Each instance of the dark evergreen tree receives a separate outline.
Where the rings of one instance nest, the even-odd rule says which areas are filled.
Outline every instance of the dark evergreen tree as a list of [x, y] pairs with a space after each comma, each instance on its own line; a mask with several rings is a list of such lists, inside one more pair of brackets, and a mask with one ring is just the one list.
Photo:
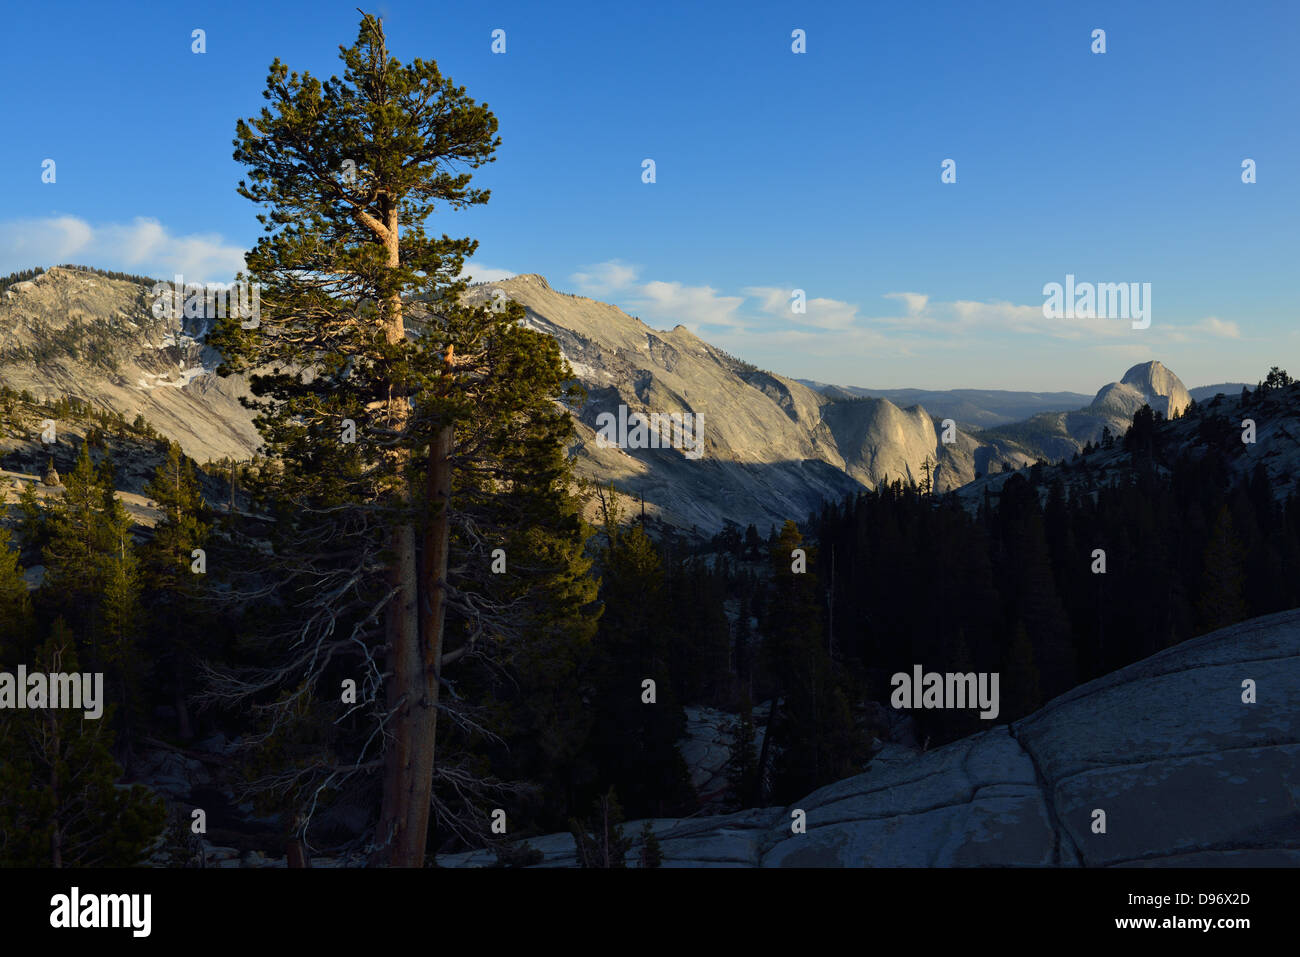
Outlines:
[[[247, 258], [248, 279], [261, 285], [259, 317], [227, 318], [208, 339], [226, 358], [225, 370], [271, 369], [251, 380], [263, 438], [278, 467], [264, 491], [281, 503], [275, 569], [278, 598], [300, 613], [271, 620], [262, 651], [273, 664], [214, 685], [213, 694], [225, 702], [276, 699], [287, 717], [306, 699], [337, 710], [331, 682], [349, 673], [359, 686], [356, 716], [346, 755], [316, 758], [288, 790], [306, 808], [322, 785], [363, 787], [337, 768], [367, 769], [382, 761], [382, 796], [370, 860], [379, 865], [421, 866], [427, 853], [430, 809], [440, 807], [434, 781], [440, 775], [460, 795], [482, 772], [439, 750], [439, 713], [474, 726], [441, 670], [522, 638], [533, 619], [522, 600], [495, 600], [507, 586], [490, 582], [494, 548], [525, 533], [537, 499], [567, 496], [568, 464], [553, 452], [567, 441], [573, 427], [564, 408], [581, 397], [553, 339], [521, 326], [522, 306], [469, 303], [461, 274], [476, 242], [425, 233], [431, 212], [485, 204], [489, 192], [471, 186], [472, 171], [493, 159], [497, 119], [428, 60], [401, 63], [389, 55], [381, 21], [363, 14], [356, 44], [341, 51], [345, 74], [323, 81], [272, 63], [262, 115], [237, 125], [236, 158], [250, 169], [240, 194], [267, 207], [265, 234]], [[523, 561], [511, 567], [532, 582], [573, 570]], [[577, 618], [583, 589], [571, 587], [556, 615]], [[461, 816], [467, 828], [479, 817], [476, 810]]]
[[[166, 822], [164, 804], [142, 786], [118, 787], [122, 771], [113, 759], [109, 708], [98, 720], [85, 717], [84, 711], [62, 708], [39, 708], [26, 710], [0, 710], [0, 830], [0, 865], [32, 867], [118, 867], [138, 865], [164, 830]], [[56, 620], [48, 640], [35, 652], [34, 669], [50, 673], [71, 673], [80, 671], [74, 643], [62, 619]]]
[[1000, 691], [1002, 698], [1002, 720], [1011, 721], [1033, 712], [1043, 703], [1040, 688], [1040, 680], [1033, 647], [1023, 623], [1016, 622], [1000, 681]]
[[574, 837], [579, 867], [584, 868], [626, 868], [626, 857], [632, 847], [632, 840], [625, 835], [623, 813], [614, 789], [612, 788], [597, 800], [593, 815], [588, 821], [572, 820], [570, 829]]
[[0, 525], [0, 662], [11, 664], [21, 661], [30, 649], [30, 642], [33, 626], [33, 611], [26, 579], [20, 566], [18, 553], [10, 547], [10, 532]]
[[755, 745], [756, 735], [752, 715], [752, 702], [746, 692], [741, 697], [739, 715], [732, 721], [732, 742], [726, 769], [727, 787], [726, 802], [733, 809], [741, 809], [753, 806], [759, 792], [759, 779], [758, 756]]
[[49, 499], [48, 542], [43, 550], [45, 574], [40, 600], [50, 618], [61, 612], [69, 618], [73, 634], [80, 635], [89, 671], [104, 671], [112, 700], [118, 703], [123, 748], [131, 749], [139, 704], [139, 692], [144, 664], [137, 645], [140, 623], [139, 595], [141, 586], [130, 515], [115, 494], [112, 463], [106, 459], [94, 467], [88, 444], [83, 443], [76, 465], [64, 479], [64, 496]]
[[[854, 772], [863, 753], [863, 743], [855, 727], [845, 691], [835, 676], [823, 639], [821, 603], [816, 576], [809, 570], [799, 571], [803, 561], [814, 564], [817, 550], [806, 546], [795, 523], [787, 520], [771, 553], [774, 572], [764, 620], [763, 664], [765, 672], [781, 702], [778, 722], [774, 731], [772, 769], [773, 799], [783, 803]], [[805, 552], [801, 561], [795, 549]]]
[[[606, 504], [605, 536], [608, 544], [601, 558], [601, 596], [604, 606], [588, 678], [595, 692], [591, 750], [599, 771], [599, 781], [618, 790], [633, 817], [666, 816], [688, 812], [696, 804], [685, 765], [676, 744], [686, 731], [685, 713], [673, 689], [668, 631], [664, 626], [664, 578], [661, 556], [640, 523], [622, 527], [616, 501]], [[654, 702], [647, 701], [653, 690]]]
[[651, 823], [648, 819], [643, 824], [640, 837], [639, 866], [643, 868], [657, 868], [662, 866], [662, 850]]
[[150, 648], [156, 674], [171, 686], [171, 700], [177, 712], [178, 730], [181, 739], [193, 738], [189, 701], [189, 683], [205, 650], [209, 626], [199, 602], [206, 574], [206, 545], [210, 527], [207, 520], [208, 508], [201, 498], [192, 462], [185, 457], [178, 443], [168, 442], [167, 456], [144, 489], [164, 516], [155, 526], [153, 537], [142, 551], [143, 571], [150, 585], [146, 598], [150, 629], [154, 638]]
[[1243, 598], [1243, 549], [1234, 531], [1231, 513], [1225, 504], [1219, 511], [1215, 519], [1209, 540], [1205, 546], [1203, 563], [1202, 586], [1197, 606], [1201, 632], [1209, 632], [1241, 620], [1245, 617], [1246, 607]]

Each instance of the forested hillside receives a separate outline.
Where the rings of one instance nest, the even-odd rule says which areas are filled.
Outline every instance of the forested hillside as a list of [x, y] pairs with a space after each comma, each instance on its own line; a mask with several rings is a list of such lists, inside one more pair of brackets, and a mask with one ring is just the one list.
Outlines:
[[[1001, 673], [1001, 721], [1024, 716], [1055, 695], [1190, 637], [1300, 604], [1300, 487], [1279, 485], [1233, 423], [1245, 415], [1300, 435], [1300, 388], [1277, 370], [1253, 395], [1197, 405], [1173, 422], [1141, 410], [1127, 436], [1055, 466], [1041, 465], [1001, 477], [972, 500], [901, 483], [861, 493], [781, 529], [732, 529], [701, 545], [642, 517], [613, 490], [571, 485], [547, 522], [528, 526], [502, 559], [549, 570], [524, 590], [507, 575], [483, 575], [474, 595], [449, 608], [447, 653], [461, 664], [445, 678], [445, 725], [430, 851], [496, 844], [491, 811], [504, 808], [514, 836], [565, 830], [610, 797], [627, 818], [684, 816], [701, 808], [679, 748], [688, 705], [738, 714], [725, 808], [769, 807], [860, 771], [886, 731], [878, 717], [893, 673], [913, 668]], [[86, 837], [85, 861], [154, 853], [156, 863], [185, 861], [183, 840], [154, 847], [165, 808], [144, 793], [103, 790], [125, 770], [145, 781], [161, 747], [194, 756], [199, 740], [231, 742], [206, 768], [232, 796], [217, 833], [275, 854], [296, 839], [320, 854], [364, 847], [377, 797], [372, 779], [335, 773], [358, 763], [370, 732], [357, 715], [368, 657], [346, 640], [320, 645], [330, 657], [307, 685], [297, 680], [292, 649], [333, 561], [322, 551], [310, 569], [300, 567], [302, 525], [286, 513], [283, 473], [267, 464], [241, 471], [233, 511], [228, 476], [203, 476], [177, 447], [69, 405], [54, 412], [73, 428], [43, 455], [63, 462], [62, 475], [30, 475], [36, 457], [19, 449], [6, 456], [9, 512], [0, 567], [4, 665], [59, 653], [105, 673], [111, 713], [85, 742], [71, 729], [66, 740], [96, 751], [99, 770], [80, 792], [51, 792], [36, 780], [3, 802], [13, 827], [44, 828], [83, 807], [122, 820], [111, 848]], [[911, 720], [931, 747], [983, 728], [975, 711], [917, 710]], [[119, 462], [148, 455], [157, 463], [143, 489], [157, 520], [136, 521], [123, 509]], [[52, 759], [47, 745], [24, 735], [21, 712], [0, 715], [14, 774]], [[483, 637], [477, 611], [488, 601], [517, 608], [515, 623]], [[360, 601], [316, 625], [345, 637], [371, 608]], [[50, 844], [9, 839], [6, 860], [46, 861]], [[7, 414], [35, 429], [44, 411], [11, 394], [2, 397]], [[452, 566], [473, 559], [472, 527], [454, 534]], [[167, 796], [173, 815], [203, 804], [198, 794], [178, 788]], [[755, 747], [751, 705], [767, 702], [764, 748]], [[579, 519], [581, 497], [590, 496], [604, 520], [595, 528]]]

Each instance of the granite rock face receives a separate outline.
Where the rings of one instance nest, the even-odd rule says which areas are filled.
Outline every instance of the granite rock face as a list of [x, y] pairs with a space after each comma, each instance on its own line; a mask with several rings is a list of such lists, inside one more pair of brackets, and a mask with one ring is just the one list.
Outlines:
[[[826, 867], [901, 866], [1300, 866], [1300, 609], [1247, 621], [1183, 643], [1064, 694], [1022, 721], [998, 726], [933, 751], [874, 763], [866, 772], [820, 789], [789, 808], [758, 809], [722, 816], [652, 821], [667, 866]], [[544, 866], [575, 866], [572, 837], [556, 834], [530, 841], [545, 854]], [[439, 857], [441, 866], [486, 866], [493, 855], [480, 853]], [[791, 832], [797, 811], [806, 815], [806, 833]], [[641, 822], [631, 822], [625, 831], [636, 836]], [[1100, 833], [1098, 810], [1105, 814], [1105, 831]]]
[[[1059, 824], [1063, 862], [1071, 855], [1084, 865], [1151, 864], [1228, 866], [1237, 863], [1300, 865], [1300, 610], [1255, 619], [1188, 641], [1061, 696], [1013, 727], [1020, 744], [1035, 758]], [[1106, 811], [1107, 833], [1094, 835], [1091, 822], [1096, 809]], [[1242, 703], [1247, 681], [1254, 683], [1255, 704]]]
[[1144, 403], [1167, 418], [1172, 418], [1182, 413], [1192, 401], [1191, 395], [1180, 379], [1170, 370], [1158, 362], [1152, 361], [1132, 367], [1121, 380], [1121, 384], [1129, 387], [1138, 393]]
[[[726, 768], [730, 755], [734, 737], [732, 729], [735, 716], [715, 708], [693, 706], [684, 708], [687, 721], [686, 735], [677, 745], [687, 766], [694, 789], [704, 806], [718, 806], [725, 801], [727, 787]], [[751, 716], [754, 726], [754, 751], [761, 750], [771, 704], [753, 708]]]
[[130, 422], [139, 414], [199, 462], [225, 457], [249, 458], [261, 444], [250, 413], [238, 400], [250, 393], [244, 376], [217, 377], [220, 355], [203, 343], [207, 329], [202, 321], [154, 316], [152, 290], [139, 284], [78, 269], [55, 267], [27, 282], [18, 283], [0, 295], [0, 383], [18, 392], [26, 390], [39, 400], [71, 396], [120, 413]]
[[1191, 404], [1191, 395], [1178, 377], [1159, 362], [1152, 361], [1131, 367], [1120, 382], [1111, 383], [1101, 389], [1091, 405], [1075, 416], [1078, 421], [1072, 422], [1072, 431], [1076, 439], [1083, 441], [1098, 441], [1105, 426], [1118, 436], [1127, 429], [1135, 413], [1144, 405], [1168, 419], [1179, 415]]
[[[470, 288], [469, 300], [488, 303], [501, 294], [525, 307], [528, 326], [554, 337], [589, 397], [576, 416], [577, 438], [574, 448], [579, 473], [644, 498], [648, 512], [675, 526], [713, 533], [729, 521], [744, 527], [752, 522], [764, 532], [791, 517], [803, 517], [821, 503], [888, 479], [920, 479], [923, 458], [936, 456], [934, 425], [919, 406], [904, 414], [885, 399], [840, 403], [790, 378], [760, 370], [707, 343], [682, 326], [658, 331], [613, 305], [557, 291], [541, 276], [529, 274]], [[683, 448], [602, 447], [597, 436], [603, 414], [619, 415], [620, 406], [627, 414], [691, 414], [702, 422], [702, 454], [688, 456]], [[833, 422], [825, 413], [836, 406]]]
[[[981, 431], [964, 425], [943, 442], [943, 419], [926, 406], [809, 385], [753, 366], [709, 344], [681, 325], [659, 331], [608, 303], [556, 291], [541, 276], [530, 274], [470, 287], [467, 299], [484, 304], [502, 295], [525, 306], [526, 324], [555, 338], [589, 397], [577, 414], [574, 452], [578, 474], [645, 500], [647, 514], [675, 527], [711, 534], [725, 526], [754, 524], [764, 534], [788, 518], [801, 519], [825, 502], [896, 480], [921, 483], [929, 460], [935, 489], [942, 493], [1004, 468], [1072, 455], [1086, 441], [1099, 439], [1105, 426], [1121, 435], [1143, 401], [1168, 414], [1185, 406], [1190, 397], [1178, 378], [1156, 361], [1132, 367], [1121, 381], [1103, 388], [1091, 406], [1072, 412], [1041, 412], [1022, 422]], [[217, 377], [220, 356], [205, 343], [211, 320], [155, 316], [150, 287], [77, 269], [58, 267], [0, 293], [0, 384], [45, 400], [71, 395], [134, 420], [137, 413], [200, 462], [222, 458], [247, 459], [262, 445], [250, 411], [239, 402], [250, 393], [246, 376]], [[692, 414], [702, 426], [698, 449], [692, 436], [690, 455], [670, 440], [663, 448], [603, 447], [597, 439], [602, 414]], [[901, 389], [895, 399], [933, 394]], [[1031, 397], [1032, 408], [1042, 408], [1043, 397]]]
[[[577, 416], [577, 439], [573, 448], [579, 473], [644, 499], [648, 513], [672, 525], [712, 533], [730, 521], [742, 527], [753, 522], [762, 532], [788, 518], [801, 518], [826, 500], [896, 481], [923, 483], [928, 459], [937, 493], [966, 486], [981, 475], [1069, 457], [1102, 437], [1104, 428], [1122, 436], [1143, 403], [1169, 417], [1186, 409], [1191, 397], [1178, 377], [1156, 360], [1132, 366], [1121, 379], [1102, 388], [1090, 405], [1074, 410], [1039, 412], [1022, 421], [982, 430], [963, 423], [944, 441], [944, 418], [918, 403], [903, 407], [879, 394], [803, 382], [753, 367], [704, 341], [680, 324], [669, 331], [656, 330], [613, 305], [554, 290], [541, 275], [529, 274], [470, 287], [468, 300], [485, 304], [502, 296], [525, 306], [527, 325], [554, 337], [589, 397]], [[703, 454], [692, 459], [676, 448], [607, 448], [597, 443], [598, 417], [623, 406], [627, 414], [688, 413], [703, 417]], [[894, 398], [930, 395], [949, 409], [948, 394], [897, 390]], [[1041, 409], [1042, 398], [1007, 392]], [[1078, 397], [1060, 392], [1060, 402], [1073, 403]]]

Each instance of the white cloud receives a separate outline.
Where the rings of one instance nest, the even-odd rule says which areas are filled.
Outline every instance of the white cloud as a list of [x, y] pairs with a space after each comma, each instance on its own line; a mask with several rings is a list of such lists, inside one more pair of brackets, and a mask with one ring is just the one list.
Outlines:
[[99, 268], [138, 272], [169, 280], [178, 273], [193, 282], [230, 281], [244, 266], [244, 249], [224, 241], [218, 234], [172, 235], [159, 221], [139, 216], [129, 223], [111, 223], [95, 226], [77, 217], [63, 216], [0, 222], [0, 273], [39, 265], [50, 266], [65, 262], [74, 262]]
[[1207, 317], [1196, 324], [1195, 328], [1202, 330], [1208, 334], [1215, 337], [1237, 339], [1242, 336], [1237, 322], [1221, 320], [1216, 317]]
[[[958, 300], [950, 303], [937, 303], [933, 306], [938, 314], [951, 316], [957, 325], [965, 330], [1000, 329], [1017, 332], [1037, 332], [1064, 338], [1076, 338], [1084, 332], [1108, 332], [1117, 324], [1110, 320], [1083, 319], [1079, 320], [1056, 320], [1045, 318], [1041, 305], [1020, 305], [1005, 301], [985, 302], [966, 300]], [[1118, 328], [1124, 329], [1131, 328], [1125, 323]], [[1110, 321], [1110, 326], [1102, 325]]]
[[112, 224], [100, 228], [99, 233], [103, 245], [108, 245], [117, 250], [127, 265], [134, 268], [153, 259], [166, 250], [170, 240], [164, 227], [157, 220], [138, 218], [128, 225]]
[[39, 265], [52, 265], [78, 253], [87, 246], [93, 235], [91, 227], [82, 220], [69, 216], [37, 220], [20, 220], [0, 224], [0, 269], [7, 272]]
[[1158, 332], [1153, 324], [1152, 330], [1134, 331], [1129, 320], [1099, 318], [1046, 318], [1041, 304], [1024, 305], [1005, 301], [980, 301], [972, 300], [934, 301], [923, 293], [890, 293], [883, 297], [901, 300], [909, 311], [903, 316], [872, 317], [868, 322], [889, 327], [905, 327], [917, 333], [923, 332], [942, 337], [965, 338], [998, 334], [1041, 336], [1071, 341], [1116, 339], [1141, 334], [1148, 343], [1169, 331]]
[[789, 310], [792, 299], [793, 289], [782, 287], [746, 287], [743, 291], [747, 297], [758, 299], [760, 310], [770, 316], [781, 316]]
[[661, 280], [639, 281], [640, 268], [616, 259], [583, 268], [571, 278], [587, 293], [608, 299], [660, 329], [681, 323], [723, 348], [766, 367], [785, 369], [794, 360], [825, 370], [816, 376], [834, 382], [832, 369], [853, 369], [854, 357], [869, 357], [899, 370], [919, 362], [963, 362], [962, 357], [1007, 355], [1028, 350], [1057, 349], [1053, 341], [1066, 343], [1076, 353], [1138, 360], [1159, 348], [1196, 348], [1196, 343], [1242, 337], [1237, 323], [1213, 317], [1182, 325], [1156, 317], [1149, 330], [1133, 330], [1130, 320], [1099, 318], [1056, 319], [1044, 316], [1042, 301], [1020, 303], [966, 299], [937, 301], [924, 292], [902, 291], [883, 294], [901, 308], [883, 315], [864, 315], [860, 304], [823, 297], [808, 299], [804, 314], [791, 311], [793, 286], [766, 285], [741, 287], [741, 295], [725, 295], [716, 287]]
[[744, 297], [720, 295], [710, 286], [687, 286], [677, 282], [652, 281], [640, 285], [625, 303], [644, 319], [649, 318], [662, 323], [683, 324], [689, 326], [737, 326], [742, 323], [736, 313]]
[[909, 315], [919, 315], [924, 311], [929, 300], [929, 295], [911, 292], [886, 293], [885, 298], [897, 299], [904, 302]]
[[809, 325], [824, 329], [845, 329], [852, 325], [857, 318], [858, 307], [850, 303], [834, 299], [818, 297], [808, 300], [805, 315], [796, 317]]
[[637, 280], [641, 268], [616, 259], [581, 267], [583, 271], [572, 274], [571, 278], [583, 293], [590, 296], [606, 294], [626, 289]]
[[858, 313], [858, 306], [844, 301], [821, 297], [806, 299], [804, 313], [798, 313], [793, 310], [793, 295], [796, 289], [781, 287], [746, 287], [743, 291], [747, 297], [759, 299], [761, 311], [771, 317], [821, 329], [843, 330], [854, 324]]
[[467, 278], [476, 283], [485, 282], [495, 282], [507, 279], [519, 274], [512, 270], [498, 268], [476, 263], [466, 262], [463, 267], [459, 278]]

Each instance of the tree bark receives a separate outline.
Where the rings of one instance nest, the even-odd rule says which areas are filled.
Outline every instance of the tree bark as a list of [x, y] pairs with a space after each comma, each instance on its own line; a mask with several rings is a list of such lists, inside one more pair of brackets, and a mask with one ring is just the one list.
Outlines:
[[[432, 740], [427, 729], [427, 692], [421, 649], [419, 602], [419, 571], [417, 566], [415, 526], [405, 519], [391, 530], [389, 541], [390, 552], [389, 585], [395, 592], [386, 614], [386, 697], [390, 726], [385, 761], [382, 806], [371, 863], [380, 866], [423, 867], [431, 784]], [[390, 198], [384, 198], [384, 221], [378, 233], [388, 253], [388, 266], [400, 266], [397, 206]], [[390, 387], [386, 410], [390, 429], [404, 434], [411, 413], [405, 389]], [[411, 505], [410, 451], [401, 447], [393, 453], [392, 467], [398, 485], [397, 496], [399, 506]], [[400, 292], [388, 298], [385, 331], [389, 345], [406, 340]]]
[[412, 715], [422, 696], [417, 680], [419, 675], [418, 627], [414, 528], [403, 524], [394, 529], [389, 542], [394, 553], [389, 584], [397, 591], [387, 614], [387, 672], [386, 693], [391, 737], [386, 750], [382, 809], [377, 837], [378, 852], [374, 863], [392, 866], [421, 866], [423, 857], [411, 864], [409, 825], [410, 815], [409, 800], [413, 755], [418, 743], [413, 734]]
[[310, 868], [310, 862], [306, 855], [305, 849], [302, 841], [296, 839], [289, 842], [287, 848], [286, 866], [289, 868]]
[[769, 748], [780, 703], [780, 696], [774, 696], [769, 714], [762, 746], [760, 752], [757, 772], [754, 786], [755, 792], [751, 800], [751, 806], [757, 807], [761, 806], [767, 795], [764, 785]]
[[421, 846], [427, 833], [427, 820], [430, 807], [434, 765], [445, 613], [446, 579], [450, 547], [449, 508], [451, 489], [451, 454], [454, 442], [454, 429], [450, 426], [442, 426], [430, 446], [427, 477], [427, 500], [430, 513], [424, 536], [420, 582], [420, 628], [426, 709], [422, 716], [421, 734], [424, 742], [419, 765], [422, 809]]
[[[389, 707], [394, 710], [394, 738], [387, 753], [380, 844], [386, 844], [376, 862], [394, 867], [423, 867], [427, 841], [435, 753], [440, 666], [445, 609], [445, 581], [449, 548], [448, 502], [450, 497], [451, 475], [449, 457], [453, 442], [452, 427], [441, 428], [430, 448], [427, 477], [428, 504], [432, 512], [425, 531], [418, 578], [419, 608], [405, 604], [417, 594], [417, 589], [403, 589], [395, 599], [403, 602], [401, 613], [389, 618], [401, 630], [390, 637]], [[399, 555], [414, 557], [413, 528], [404, 526], [396, 530], [402, 539]], [[414, 562], [402, 564], [400, 574], [415, 576]], [[405, 538], [409, 533], [412, 539], [409, 549]]]

